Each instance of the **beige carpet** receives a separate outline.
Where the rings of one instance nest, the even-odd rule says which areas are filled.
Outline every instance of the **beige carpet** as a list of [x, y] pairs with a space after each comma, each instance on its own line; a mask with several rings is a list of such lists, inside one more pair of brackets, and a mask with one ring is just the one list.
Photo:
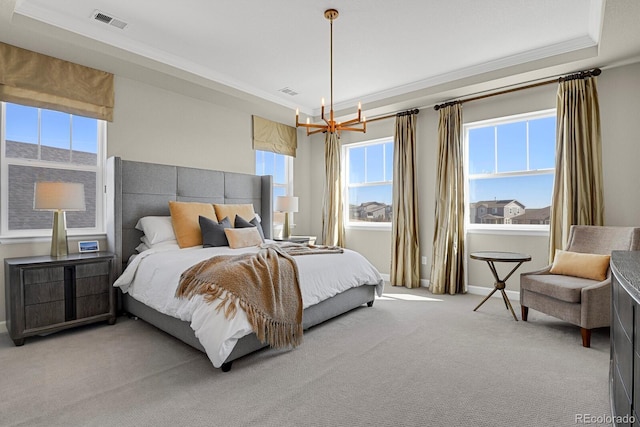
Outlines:
[[594, 331], [591, 350], [581, 347], [579, 329], [532, 310], [529, 322], [515, 322], [501, 300], [492, 298], [475, 313], [473, 309], [481, 299], [479, 295], [434, 296], [424, 289], [386, 288], [387, 295], [371, 308], [363, 307], [306, 332], [303, 345], [293, 351], [262, 351], [235, 362], [229, 374], [213, 368], [206, 356], [141, 321], [120, 317], [114, 326], [100, 324], [42, 337], [29, 338], [23, 347], [14, 347], [7, 334], [0, 334], [0, 425], [10, 426], [454, 426], [575, 426], [577, 414], [609, 415], [608, 384], [609, 340], [607, 328]]

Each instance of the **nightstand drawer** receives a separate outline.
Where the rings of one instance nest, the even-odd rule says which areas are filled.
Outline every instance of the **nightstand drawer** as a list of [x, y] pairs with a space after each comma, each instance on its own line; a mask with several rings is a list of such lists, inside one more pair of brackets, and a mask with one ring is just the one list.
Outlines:
[[96, 263], [82, 264], [75, 266], [76, 274], [76, 279], [98, 276], [108, 276], [110, 272], [110, 262], [100, 262]]
[[51, 282], [64, 281], [64, 267], [61, 266], [59, 267], [28, 268], [23, 270], [23, 277], [24, 285]]
[[109, 275], [104, 275], [102, 276], [96, 276], [81, 278], [76, 277], [76, 288], [75, 293], [77, 297], [83, 297], [81, 296], [100, 294], [104, 293], [108, 293], [110, 289], [110, 279]]
[[29, 305], [45, 303], [55, 301], [59, 301], [64, 300], [65, 296], [64, 291], [64, 280], [46, 283], [25, 284], [24, 289], [24, 304]]
[[78, 319], [85, 318], [102, 314], [109, 313], [110, 309], [109, 304], [109, 293], [101, 293], [103, 294], [90, 295], [76, 298], [76, 314]]
[[61, 300], [42, 304], [29, 305], [24, 307], [25, 319], [25, 329], [28, 330], [52, 325], [65, 322], [65, 301]]

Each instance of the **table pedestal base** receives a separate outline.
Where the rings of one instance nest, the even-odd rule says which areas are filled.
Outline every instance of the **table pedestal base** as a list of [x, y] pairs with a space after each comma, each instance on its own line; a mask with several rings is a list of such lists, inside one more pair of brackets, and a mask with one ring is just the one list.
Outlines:
[[[494, 288], [480, 303], [473, 311], [475, 311], [489, 298], [498, 290], [501, 292], [505, 305], [510, 311], [516, 321], [518, 321], [517, 317], [514, 311], [506, 294], [505, 290], [506, 282], [511, 276], [520, 266], [525, 260], [516, 261], [518, 262], [504, 279], [500, 279], [494, 263], [494, 260], [490, 259], [484, 259], [487, 263], [495, 279]], [[477, 256], [476, 259], [480, 259]]]
[[501, 292], [506, 308], [508, 308], [516, 321], [518, 321], [517, 317], [507, 296], [505, 290], [505, 282], [499, 281], [494, 284], [495, 288], [475, 307], [473, 311], [475, 311], [494, 294], [498, 290]]

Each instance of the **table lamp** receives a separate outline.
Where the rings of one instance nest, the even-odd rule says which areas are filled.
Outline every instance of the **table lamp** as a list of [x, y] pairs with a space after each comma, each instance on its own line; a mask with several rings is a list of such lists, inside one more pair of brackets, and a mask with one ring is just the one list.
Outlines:
[[68, 250], [65, 211], [85, 211], [84, 185], [80, 183], [54, 182], [36, 182], [34, 190], [34, 210], [50, 211], [54, 212], [52, 236], [51, 249], [51, 257], [67, 256]]
[[289, 212], [298, 212], [298, 197], [290, 196], [277, 196], [275, 206], [276, 211], [283, 212], [285, 213], [285, 220], [283, 228], [282, 238], [286, 239], [290, 238], [290, 229]]

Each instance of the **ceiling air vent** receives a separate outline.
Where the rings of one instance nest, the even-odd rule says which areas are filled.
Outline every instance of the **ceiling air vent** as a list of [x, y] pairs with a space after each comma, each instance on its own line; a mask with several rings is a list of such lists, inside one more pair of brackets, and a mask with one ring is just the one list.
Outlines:
[[92, 16], [94, 20], [116, 27], [120, 29], [124, 29], [128, 24], [124, 21], [101, 11], [95, 10]]
[[298, 95], [298, 92], [288, 87], [284, 87], [286, 88], [279, 89], [279, 91], [289, 95], [291, 96], [295, 96]]

